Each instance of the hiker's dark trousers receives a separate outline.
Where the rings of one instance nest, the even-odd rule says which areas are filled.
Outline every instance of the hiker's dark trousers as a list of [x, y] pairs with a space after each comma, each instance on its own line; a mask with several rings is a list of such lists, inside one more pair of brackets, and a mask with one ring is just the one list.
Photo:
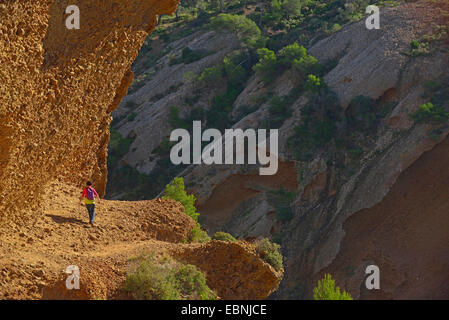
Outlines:
[[94, 222], [95, 214], [95, 204], [86, 204], [86, 207], [88, 211], [89, 215], [89, 220], [92, 224]]

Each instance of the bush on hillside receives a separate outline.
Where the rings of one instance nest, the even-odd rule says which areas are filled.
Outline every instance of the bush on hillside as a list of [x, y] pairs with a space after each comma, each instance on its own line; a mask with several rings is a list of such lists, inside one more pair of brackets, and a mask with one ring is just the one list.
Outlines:
[[276, 210], [276, 216], [279, 221], [288, 221], [292, 219], [294, 215], [294, 213], [291, 207], [291, 204], [295, 198], [296, 194], [287, 190], [283, 188], [273, 191], [269, 191], [267, 194], [267, 200], [269, 204], [273, 206]]
[[281, 64], [286, 66], [290, 66], [296, 61], [300, 61], [298, 60], [302, 59], [307, 56], [307, 51], [305, 47], [298, 44], [299, 43], [294, 43], [289, 45], [288, 45], [283, 48], [279, 51], [279, 59]]
[[354, 300], [349, 293], [345, 291], [341, 292], [339, 287], [335, 285], [335, 280], [333, 280], [330, 274], [325, 274], [324, 278], [318, 281], [318, 285], [314, 288], [313, 292], [314, 300]]
[[213, 238], [211, 239], [216, 240], [229, 241], [231, 242], [236, 241], [236, 238], [231, 235], [231, 234], [224, 232], [216, 232], [213, 236]]
[[134, 140], [133, 138], [124, 138], [121, 133], [111, 128], [110, 131], [110, 139], [108, 147], [109, 148], [108, 163], [108, 168], [113, 168], [117, 165], [121, 158], [123, 158], [129, 151], [130, 147]]
[[221, 81], [223, 77], [223, 69], [222, 65], [216, 65], [216, 66], [205, 68], [201, 74], [200, 75], [198, 79], [202, 85], [209, 86], [217, 86], [221, 84]]
[[172, 127], [173, 128], [181, 128], [186, 129], [190, 128], [190, 123], [184, 119], [179, 116], [179, 109], [174, 106], [170, 106], [169, 109], [169, 117], [168, 122]]
[[283, 258], [280, 252], [280, 245], [270, 242], [268, 238], [263, 238], [265, 239], [259, 240], [256, 244], [256, 250], [259, 255], [262, 259], [268, 263], [278, 272], [282, 267], [282, 262]]
[[179, 202], [184, 206], [186, 214], [196, 221], [198, 221], [199, 212], [198, 214], [194, 205], [196, 200], [195, 196], [191, 194], [189, 196], [185, 190], [184, 179], [181, 177], [176, 177], [170, 184], [166, 185], [166, 187], [163, 194], [164, 194], [163, 199], [171, 199], [175, 200]]
[[282, 48], [277, 55], [274, 51], [266, 48], [261, 48], [257, 50], [259, 61], [258, 63], [254, 65], [253, 70], [258, 73], [263, 77], [264, 81], [268, 83], [274, 80], [274, 76], [288, 69], [292, 69], [297, 72], [300, 78], [304, 78], [307, 73], [312, 71], [318, 65], [317, 58], [307, 54], [307, 49], [297, 43], [293, 43]]
[[417, 123], [443, 123], [449, 120], [449, 114], [442, 106], [435, 105], [429, 102], [419, 106], [417, 110], [409, 116]]
[[207, 242], [211, 240], [211, 239], [207, 232], [201, 228], [200, 224], [198, 222], [197, 225], [191, 230], [188, 241], [190, 242], [201, 243]]
[[211, 28], [218, 30], [223, 30], [231, 32], [235, 34], [239, 39], [242, 43], [248, 46], [252, 46], [256, 45], [261, 36], [261, 32], [259, 28], [255, 22], [245, 16], [241, 15], [225, 14], [223, 13], [211, 19]]
[[216, 294], [207, 286], [205, 275], [194, 266], [189, 264], [181, 264], [168, 257], [164, 257], [158, 261], [155, 258], [143, 257], [137, 268], [133, 271], [127, 274], [124, 290], [132, 294], [135, 299], [150, 300], [211, 300], [216, 298]]
[[327, 86], [325, 82], [319, 77], [312, 74], [309, 74], [307, 78], [307, 80], [304, 86], [304, 89], [313, 92], [317, 92], [321, 89], [326, 87]]
[[301, 9], [303, 0], [284, 0], [282, 3], [282, 7], [285, 11], [289, 18], [290, 17], [295, 17], [301, 14]]
[[111, 129], [111, 133], [110, 131], [111, 136], [109, 144], [109, 147], [114, 155], [121, 157], [128, 153], [129, 151], [130, 146], [134, 140], [135, 139], [129, 138], [125, 138], [117, 131], [113, 129]]
[[291, 116], [292, 112], [290, 105], [287, 103], [285, 99], [275, 95], [270, 102], [270, 105], [268, 109], [269, 114], [268, 123], [269, 128], [280, 128], [283, 124], [285, 120]]
[[274, 75], [276, 71], [277, 65], [277, 58], [275, 52], [266, 48], [261, 48], [257, 50], [257, 52], [259, 58], [259, 62], [253, 66], [253, 70], [257, 73], [262, 77], [264, 81], [268, 83], [274, 80]]

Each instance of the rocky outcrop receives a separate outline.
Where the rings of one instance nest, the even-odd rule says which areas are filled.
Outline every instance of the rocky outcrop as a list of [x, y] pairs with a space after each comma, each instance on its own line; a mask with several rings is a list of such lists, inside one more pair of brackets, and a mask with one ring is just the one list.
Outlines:
[[[0, 170], [0, 220], [27, 220], [29, 213], [39, 211], [38, 203], [46, 184], [56, 179], [75, 185], [80, 185], [88, 179], [94, 179], [100, 193], [104, 195], [107, 170], [105, 160], [109, 133], [110, 115], [125, 94], [131, 78], [130, 67], [147, 34], [155, 27], [157, 14], [172, 13], [179, 1], [174, 0], [160, 1], [108, 1], [101, 4], [91, 1], [18, 1], [0, 4], [0, 62], [3, 66], [0, 71], [0, 134], [1, 165]], [[69, 5], [79, 5], [81, 13], [81, 28], [77, 30], [68, 30], [65, 25], [65, 9]]]
[[270, 265], [259, 258], [253, 245], [246, 242], [236, 242], [212, 241], [205, 244], [181, 247], [177, 247], [172, 251], [174, 256], [180, 260], [195, 265], [205, 273], [208, 284], [217, 291], [218, 296], [224, 299], [237, 299], [241, 300], [256, 299], [263, 299], [267, 297], [277, 289], [282, 278], [283, 270], [277, 272]]

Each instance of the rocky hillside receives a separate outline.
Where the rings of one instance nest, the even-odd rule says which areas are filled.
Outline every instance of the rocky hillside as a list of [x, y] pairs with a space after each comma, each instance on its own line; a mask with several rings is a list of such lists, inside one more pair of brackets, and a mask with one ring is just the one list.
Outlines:
[[[276, 271], [260, 257], [251, 243], [214, 241], [201, 244], [188, 243], [188, 236], [198, 224], [185, 214], [182, 206], [174, 201], [161, 199], [142, 202], [102, 202], [97, 211], [98, 227], [90, 228], [86, 222], [86, 210], [77, 204], [82, 185], [90, 178], [101, 195], [105, 193], [107, 174], [106, 160], [111, 112], [116, 109], [133, 80], [133, 73], [130, 68], [147, 36], [156, 27], [157, 15], [173, 13], [179, 1], [117, 0], [103, 2], [84, 0], [76, 1], [20, 0], [0, 2], [0, 148], [0, 299], [51, 299], [55, 298], [96, 299], [123, 298], [121, 290], [130, 266], [130, 258], [145, 253], [157, 256], [168, 255], [181, 262], [195, 265], [206, 277], [207, 285], [223, 299], [264, 299], [277, 288], [282, 277], [282, 269]], [[76, 265], [81, 269], [81, 290], [67, 291], [64, 285], [67, 275], [60, 272], [70, 265]], [[70, 4], [79, 6], [82, 18], [80, 30], [69, 30], [64, 26], [66, 7]]]
[[[342, 5], [350, 1], [310, 1], [295, 26], [286, 25], [285, 19], [277, 24], [267, 17], [265, 4], [259, 1], [229, 8], [227, 13], [248, 18], [257, 24], [265, 37], [265, 48], [279, 61], [277, 70], [263, 74], [262, 45], [248, 44], [235, 33], [216, 28], [214, 15], [169, 27], [165, 34], [163, 21], [157, 34], [149, 39], [133, 68], [140, 76], [114, 115], [113, 129], [117, 135], [110, 154], [117, 157], [109, 165], [111, 177], [107, 192], [111, 198], [143, 198], [158, 194], [169, 180], [177, 175], [183, 176], [188, 187], [197, 196], [201, 222], [211, 232], [224, 230], [240, 238], [267, 236], [280, 243], [285, 257], [285, 277], [274, 298], [309, 298], [315, 281], [327, 270], [356, 298], [447, 298], [447, 242], [449, 235], [443, 208], [446, 204], [444, 188], [436, 181], [444, 181], [443, 164], [448, 127], [449, 79], [446, 72], [449, 68], [447, 2], [423, 0], [405, 3], [398, 1], [381, 9], [381, 30], [367, 30], [362, 16]], [[258, 176], [257, 167], [228, 165], [176, 167], [169, 163], [167, 138], [173, 128], [188, 127], [192, 120], [202, 120], [205, 127], [228, 128], [280, 128], [280, 162], [278, 174], [271, 177]], [[317, 62], [305, 73], [285, 64], [287, 47], [296, 41], [300, 43]], [[362, 290], [365, 266], [375, 263], [386, 274], [381, 291]], [[201, 81], [214, 64], [223, 68], [215, 83]], [[230, 77], [227, 68], [242, 76], [237, 80]]]
[[[208, 285], [221, 299], [261, 299], [266, 297], [278, 287], [283, 272], [277, 272], [267, 263], [260, 259], [253, 245], [243, 242], [235, 242], [213, 241], [205, 243], [184, 243], [196, 223], [185, 214], [183, 207], [177, 202], [170, 200], [158, 200], [135, 202], [103, 201], [97, 208], [97, 227], [93, 228], [88, 225], [85, 208], [78, 205], [78, 188], [59, 184], [47, 186], [46, 201], [41, 205], [45, 215], [39, 217], [32, 225], [18, 225], [11, 229], [1, 225], [0, 248], [0, 299], [131, 299], [122, 289], [133, 258], [143, 255], [163, 256], [168, 255], [179, 261], [196, 265], [206, 276]], [[67, 290], [65, 284], [68, 275], [63, 272], [68, 265], [77, 265], [80, 270], [80, 290]]]

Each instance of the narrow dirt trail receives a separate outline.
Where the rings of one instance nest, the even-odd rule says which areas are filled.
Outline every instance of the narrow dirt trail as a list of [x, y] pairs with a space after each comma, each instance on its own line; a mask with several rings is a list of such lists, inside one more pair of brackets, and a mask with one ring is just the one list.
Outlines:
[[[232, 243], [213, 241], [203, 244], [185, 243], [191, 230], [196, 223], [185, 214], [182, 205], [174, 201], [158, 199], [148, 201], [128, 202], [102, 200], [96, 207], [95, 227], [88, 225], [88, 216], [86, 208], [79, 205], [80, 190], [62, 184], [52, 184], [47, 189], [47, 193], [42, 205], [42, 212], [37, 212], [34, 220], [25, 225], [0, 228], [0, 299], [105, 299], [124, 298], [120, 288], [126, 277], [130, 259], [146, 253], [156, 255], [169, 254], [180, 260], [197, 265], [206, 275], [209, 284], [224, 298], [264, 298], [277, 288], [282, 275], [258, 257], [252, 245], [244, 242]], [[70, 265], [75, 265], [80, 268], [81, 290], [66, 290], [64, 269]], [[235, 286], [227, 285], [231, 278]]]

